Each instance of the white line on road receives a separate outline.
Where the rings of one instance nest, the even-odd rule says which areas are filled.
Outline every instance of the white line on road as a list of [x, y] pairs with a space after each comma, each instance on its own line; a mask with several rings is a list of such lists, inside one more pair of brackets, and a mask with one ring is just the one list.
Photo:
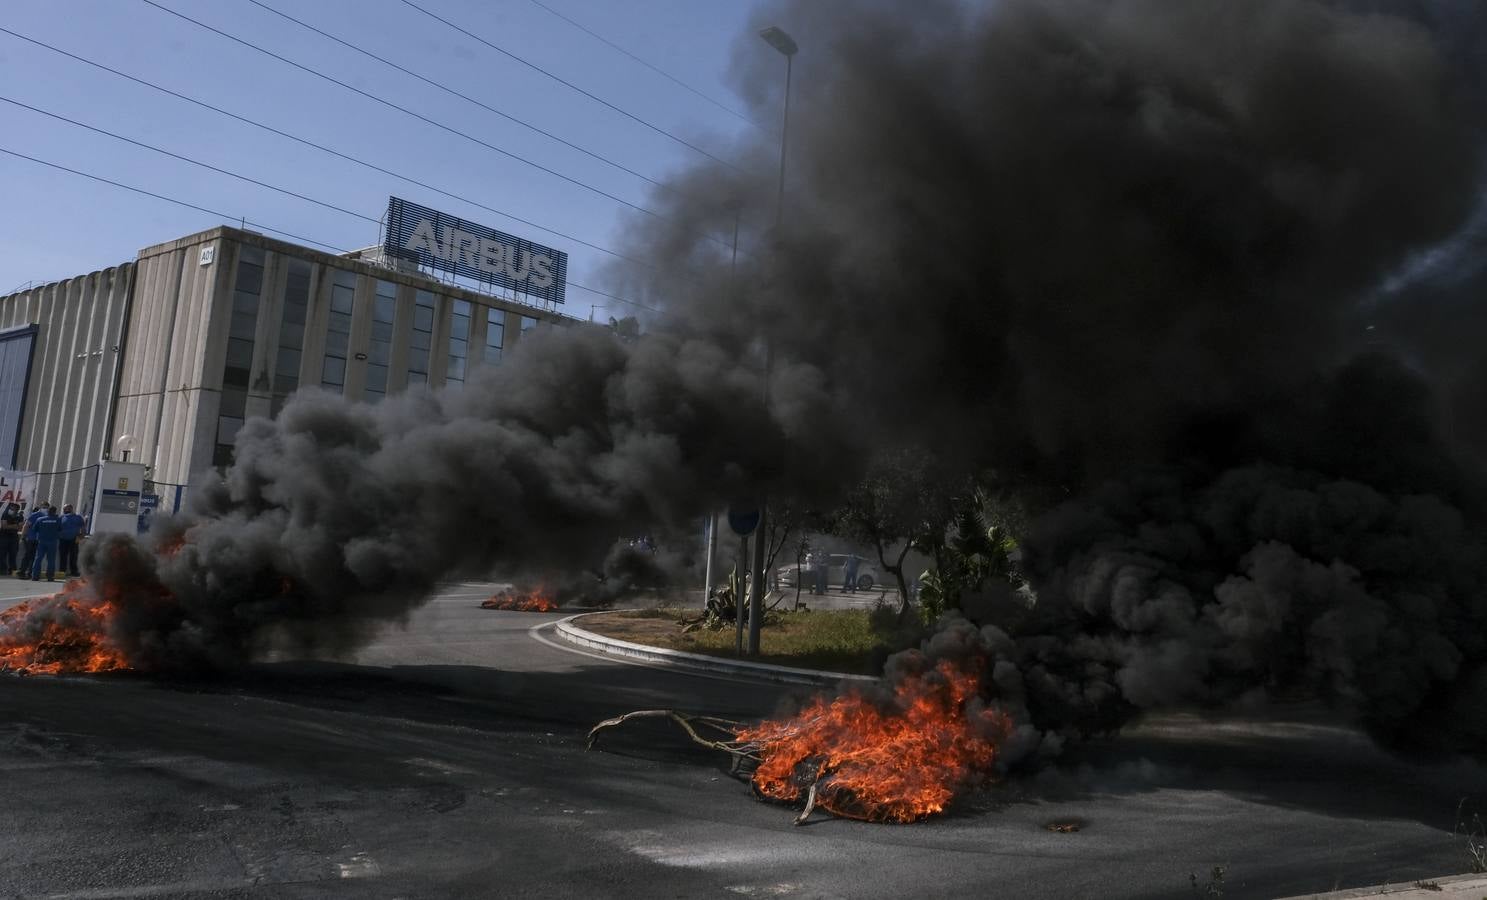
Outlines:
[[557, 650], [587, 657], [609, 663], [616, 663], [679, 675], [711, 679], [739, 684], [758, 685], [764, 683], [757, 679], [738, 678], [730, 675], [656, 665], [642, 661], [613, 655], [592, 652], [576, 648], [543, 636], [540, 630], [556, 626], [557, 622], [548, 622], [532, 626], [528, 630], [528, 635], [540, 643]]

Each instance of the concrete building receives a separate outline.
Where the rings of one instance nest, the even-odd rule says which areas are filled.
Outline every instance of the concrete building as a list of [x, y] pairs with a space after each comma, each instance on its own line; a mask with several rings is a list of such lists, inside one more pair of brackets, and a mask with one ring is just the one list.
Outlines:
[[275, 415], [293, 391], [310, 385], [368, 402], [421, 385], [461, 386], [474, 367], [495, 364], [530, 329], [549, 322], [570, 321], [551, 303], [530, 304], [467, 289], [426, 276], [402, 260], [385, 265], [380, 248], [337, 256], [232, 227], [218, 227], [140, 250], [137, 261], [0, 297], [0, 467], [41, 473], [37, 496], [88, 505], [100, 458], [129, 459], [149, 465], [149, 478], [161, 489], [190, 483], [192, 478], [230, 461], [238, 430], [249, 417]]

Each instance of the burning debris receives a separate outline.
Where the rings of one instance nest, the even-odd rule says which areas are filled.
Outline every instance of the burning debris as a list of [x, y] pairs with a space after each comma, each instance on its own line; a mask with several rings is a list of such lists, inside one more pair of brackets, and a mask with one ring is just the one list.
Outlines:
[[0, 670], [21, 674], [97, 673], [129, 668], [129, 662], [108, 637], [119, 608], [114, 601], [98, 599], [81, 581], [71, 581], [55, 596], [23, 602], [0, 612]]
[[738, 737], [760, 747], [760, 763], [753, 775], [753, 785], [765, 797], [789, 803], [805, 801], [807, 808], [814, 804], [838, 816], [869, 821], [909, 822], [942, 812], [957, 792], [991, 776], [1000, 741], [1010, 732], [1010, 721], [981, 698], [981, 673], [944, 660], [927, 672], [899, 680], [885, 701], [852, 692], [829, 699], [817, 697], [796, 715], [740, 730]]
[[[802, 824], [816, 807], [839, 817], [874, 822], [909, 823], [942, 812], [959, 793], [993, 777], [1000, 744], [1012, 730], [1007, 716], [981, 699], [981, 672], [974, 666], [942, 660], [929, 669], [898, 680], [880, 696], [852, 691], [834, 697], [818, 696], [793, 715], [749, 725], [710, 717], [689, 717], [665, 710], [640, 711], [601, 722], [589, 732], [589, 747], [593, 746], [600, 731], [637, 717], [668, 717], [680, 724], [695, 742], [733, 755], [735, 767], [751, 765], [750, 785], [761, 798], [804, 807], [795, 824]], [[724, 734], [724, 739], [709, 739], [700, 736], [694, 724]]]
[[529, 612], [550, 612], [558, 609], [558, 604], [540, 588], [527, 591], [519, 591], [515, 589], [508, 589], [498, 593], [479, 604], [484, 609]]

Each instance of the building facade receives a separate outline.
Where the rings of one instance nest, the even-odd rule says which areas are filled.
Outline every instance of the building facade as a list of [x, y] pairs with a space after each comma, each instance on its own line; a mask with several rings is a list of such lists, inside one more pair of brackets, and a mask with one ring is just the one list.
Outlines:
[[393, 393], [426, 385], [460, 387], [476, 366], [496, 365], [527, 331], [546, 323], [571, 321], [553, 309], [471, 291], [398, 266], [384, 266], [377, 250], [334, 255], [231, 227], [219, 227], [142, 249], [136, 261], [0, 298], [0, 465], [42, 474], [36, 492], [41, 498], [87, 505], [100, 458], [128, 459], [149, 465], [149, 477], [162, 492], [230, 462], [239, 429], [249, 417], [274, 417], [292, 392], [309, 385], [372, 404]]

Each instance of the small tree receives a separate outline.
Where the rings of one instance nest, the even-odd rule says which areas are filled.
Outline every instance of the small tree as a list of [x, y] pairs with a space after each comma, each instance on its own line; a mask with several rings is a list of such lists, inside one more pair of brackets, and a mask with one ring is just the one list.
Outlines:
[[949, 527], [923, 541], [919, 548], [933, 559], [933, 568], [924, 574], [921, 595], [921, 608], [926, 621], [932, 621], [949, 609], [960, 609], [963, 594], [982, 589], [988, 582], [999, 579], [1014, 580], [1017, 574], [1012, 555], [1017, 546], [1012, 523], [1022, 521], [1021, 509], [1007, 498], [994, 498], [979, 486], [955, 503], [956, 511]]
[[763, 538], [765, 542], [765, 560], [764, 569], [765, 583], [767, 588], [773, 584], [773, 575], [778, 557], [783, 550], [791, 544], [791, 538], [797, 531], [801, 518], [798, 505], [788, 501], [776, 500], [771, 504], [769, 520]]
[[903, 566], [910, 550], [934, 540], [943, 533], [953, 513], [953, 493], [943, 479], [929, 455], [921, 451], [900, 449], [883, 452], [873, 462], [864, 478], [850, 490], [842, 506], [828, 517], [823, 530], [856, 543], [869, 545], [875, 548], [881, 567], [893, 576], [899, 588], [901, 603], [898, 616], [901, 624], [908, 618], [912, 597]]

